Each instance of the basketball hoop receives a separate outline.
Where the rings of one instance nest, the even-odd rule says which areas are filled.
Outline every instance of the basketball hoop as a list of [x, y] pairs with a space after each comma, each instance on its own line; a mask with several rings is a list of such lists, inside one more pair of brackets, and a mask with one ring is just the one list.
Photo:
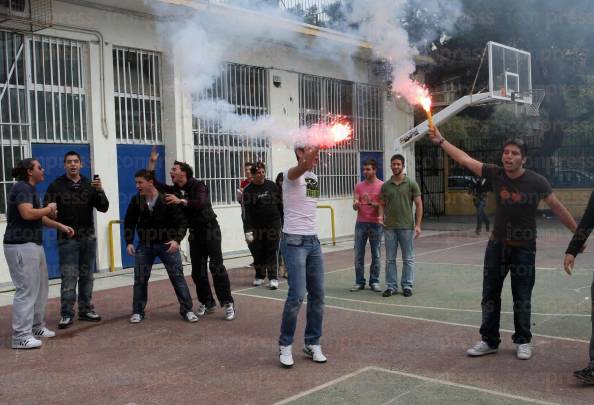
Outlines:
[[530, 93], [531, 93], [532, 104], [525, 104], [525, 114], [528, 116], [537, 117], [541, 114], [539, 112], [541, 104], [546, 94], [544, 88], [540, 88], [536, 89], [532, 89]]

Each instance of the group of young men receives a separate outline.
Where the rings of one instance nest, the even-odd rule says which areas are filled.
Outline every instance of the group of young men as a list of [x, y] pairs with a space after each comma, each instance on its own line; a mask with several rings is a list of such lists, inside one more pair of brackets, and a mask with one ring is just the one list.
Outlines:
[[[403, 296], [408, 297], [413, 295], [414, 275], [414, 239], [420, 236], [423, 213], [423, 207], [420, 188], [416, 182], [405, 175], [405, 157], [397, 153], [390, 160], [393, 176], [385, 183], [377, 178], [377, 162], [373, 159], [367, 159], [363, 164], [364, 180], [356, 184], [354, 192], [353, 209], [357, 211], [357, 219], [355, 229], [355, 268], [356, 280], [351, 290], [353, 292], [365, 289], [364, 265], [365, 247], [368, 239], [370, 244], [372, 260], [370, 269], [369, 286], [373, 291], [381, 292], [379, 281], [381, 253], [380, 252], [382, 236], [384, 236], [386, 253], [386, 261], [385, 272], [386, 288], [382, 295], [387, 298], [398, 293], [396, 256], [399, 245], [402, 253], [403, 268], [400, 283]], [[416, 210], [413, 215], [413, 204]]]
[[[78, 284], [78, 320], [95, 321], [101, 320], [91, 301], [95, 260], [95, 238], [92, 210], [107, 211], [109, 204], [98, 177], [91, 180], [81, 175], [82, 161], [77, 152], [68, 152], [64, 158], [65, 173], [50, 185], [44, 199], [45, 208], [41, 208], [35, 189], [36, 184], [44, 180], [43, 170], [36, 159], [25, 159], [12, 171], [19, 181], [9, 194], [8, 225], [4, 240], [4, 250], [16, 290], [13, 312], [13, 348], [33, 348], [42, 345], [36, 337], [54, 337], [55, 333], [46, 328], [43, 320], [47, 291], [47, 273], [40, 232], [42, 225], [58, 228], [60, 264], [62, 275], [60, 329], [72, 325]], [[135, 173], [137, 194], [131, 199], [125, 217], [124, 234], [128, 253], [135, 257], [132, 324], [144, 320], [148, 282], [154, 260], [159, 257], [164, 264], [180, 304], [180, 314], [187, 322], [196, 322], [199, 316], [215, 311], [216, 303], [208, 280], [207, 262], [213, 278], [215, 293], [228, 321], [236, 317], [228, 274], [223, 263], [220, 228], [211, 205], [207, 185], [193, 177], [192, 167], [176, 160], [170, 171], [172, 186], [155, 181], [154, 169], [159, 154], [153, 148], [147, 169]], [[536, 213], [540, 201], [544, 200], [560, 220], [574, 235], [566, 252], [563, 266], [570, 275], [577, 257], [594, 226], [594, 192], [579, 226], [555, 195], [545, 177], [525, 168], [527, 148], [521, 139], [510, 139], [504, 145], [500, 166], [479, 162], [447, 141], [436, 128], [430, 128], [430, 139], [454, 160], [491, 184], [496, 198], [496, 211], [493, 229], [486, 247], [483, 276], [481, 340], [466, 351], [472, 357], [496, 353], [501, 342], [500, 335], [501, 292], [505, 278], [510, 273], [513, 299], [515, 332], [511, 338], [517, 347], [517, 359], [529, 360], [533, 353], [531, 329], [531, 295], [535, 283]], [[299, 310], [307, 293], [307, 309], [303, 352], [315, 362], [327, 362], [320, 345], [324, 311], [324, 262], [319, 239], [316, 234], [316, 208], [320, 193], [317, 176], [312, 171], [319, 159], [319, 147], [298, 145], [294, 150], [298, 163], [283, 173], [282, 191], [265, 178], [265, 166], [261, 163], [254, 165], [252, 182], [243, 191], [247, 241], [253, 244], [258, 277], [269, 276], [272, 285], [276, 252], [272, 252], [279, 239], [288, 274], [288, 292], [283, 311], [279, 340], [279, 359], [282, 366], [291, 367], [294, 363], [292, 349]], [[372, 290], [379, 291], [380, 247], [383, 233], [386, 246], [386, 298], [398, 292], [395, 258], [398, 244], [402, 250], [404, 266], [400, 283], [404, 296], [411, 297], [414, 283], [413, 239], [421, 234], [422, 202], [418, 185], [404, 174], [405, 161], [401, 154], [391, 157], [392, 176], [385, 184], [376, 178], [377, 163], [370, 159], [363, 163], [364, 180], [355, 186], [353, 208], [358, 211], [355, 233], [356, 283], [350, 291], [365, 289], [363, 262], [366, 240], [371, 242], [372, 260], [369, 284]], [[180, 245], [188, 229], [193, 277], [200, 305], [194, 312], [191, 296], [183, 274]], [[581, 382], [594, 383], [594, 337], [590, 345], [590, 364], [574, 374]], [[279, 193], [282, 193], [282, 219], [279, 213]]]

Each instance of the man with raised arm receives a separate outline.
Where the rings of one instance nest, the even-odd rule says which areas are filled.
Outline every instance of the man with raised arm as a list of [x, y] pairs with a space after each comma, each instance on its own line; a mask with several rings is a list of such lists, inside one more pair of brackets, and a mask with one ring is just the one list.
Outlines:
[[433, 127], [428, 131], [431, 141], [442, 148], [453, 160], [470, 170], [473, 174], [484, 177], [491, 183], [496, 199], [496, 210], [494, 224], [485, 252], [483, 276], [481, 340], [467, 351], [468, 356], [481, 356], [497, 352], [500, 341], [500, 332], [501, 293], [505, 278], [510, 272], [513, 301], [515, 334], [511, 337], [517, 348], [517, 358], [523, 360], [530, 359], [533, 353], [531, 328], [531, 296], [535, 281], [536, 227], [536, 213], [540, 200], [544, 200], [564, 225], [573, 233], [577, 226], [575, 221], [553, 192], [549, 183], [544, 177], [531, 170], [524, 168], [527, 157], [527, 147], [521, 139], [513, 138], [504, 142], [501, 160], [502, 166], [480, 162], [447, 141], [437, 128]]
[[324, 265], [320, 242], [316, 234], [316, 208], [320, 193], [317, 175], [311, 171], [319, 160], [319, 147], [311, 146], [295, 146], [297, 164], [284, 173], [283, 190], [284, 223], [281, 246], [288, 274], [288, 292], [283, 312], [279, 342], [279, 359], [282, 366], [288, 368], [293, 366], [292, 348], [299, 310], [307, 291], [307, 309], [303, 353], [317, 363], [326, 363], [326, 358], [322, 352], [320, 344], [322, 329], [324, 306]]
[[[188, 219], [190, 251], [192, 267], [192, 278], [196, 286], [197, 294], [200, 305], [197, 312], [199, 316], [214, 312], [217, 307], [212, 293], [208, 276], [207, 263], [211, 273], [216, 294], [220, 304], [224, 309], [225, 319], [230, 321], [235, 319], [236, 313], [228, 274], [223, 261], [220, 227], [210, 201], [208, 185], [194, 178], [191, 166], [184, 162], [175, 161], [170, 171], [173, 186], [155, 182], [155, 186], [160, 192], [165, 193], [165, 200], [167, 204], [179, 205]], [[153, 172], [159, 155], [154, 146], [149, 161], [148, 169]]]

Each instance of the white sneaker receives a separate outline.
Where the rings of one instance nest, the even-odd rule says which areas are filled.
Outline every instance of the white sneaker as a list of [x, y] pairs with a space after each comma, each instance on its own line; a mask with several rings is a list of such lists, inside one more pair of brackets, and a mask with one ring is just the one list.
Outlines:
[[195, 314], [199, 316], [203, 316], [207, 314], [214, 313], [216, 310], [216, 304], [213, 303], [210, 307], [208, 307], [204, 304], [200, 304], [200, 305], [195, 313]]
[[185, 320], [191, 323], [194, 323], [198, 321], [199, 319], [197, 315], [194, 312], [190, 311], [185, 314]]
[[261, 286], [264, 282], [264, 280], [263, 279], [256, 278], [253, 282], [253, 286]]
[[282, 366], [286, 368], [291, 368], [294, 364], [294, 362], [292, 354], [292, 345], [287, 345], [289, 346], [279, 346], [279, 360]]
[[38, 348], [42, 346], [42, 341], [35, 338], [31, 336], [32, 337], [27, 337], [12, 341], [12, 348], [15, 349], [31, 349]]
[[139, 323], [143, 320], [143, 316], [139, 314], [133, 314], [130, 319], [129, 322], [134, 324]]
[[35, 337], [38, 337], [51, 338], [56, 336], [55, 332], [50, 330], [45, 327], [41, 327], [43, 328], [35, 328], [31, 331]]
[[327, 359], [323, 354], [320, 345], [304, 345], [303, 350], [304, 354], [308, 357], [310, 357], [314, 362], [319, 363], [324, 363], [328, 360]]
[[466, 352], [468, 356], [475, 357], [482, 356], [488, 354], [497, 353], [498, 349], [496, 348], [491, 348], [485, 341], [482, 341], [478, 342]]
[[235, 312], [233, 303], [228, 303], [224, 305], [224, 307], [225, 319], [229, 321], [234, 320], [236, 315]]
[[273, 290], [278, 289], [279, 285], [279, 283], [277, 279], [272, 279], [274, 280], [270, 280], [269, 284], [269, 288]]
[[517, 344], [517, 358], [521, 360], [527, 360], [531, 358], [533, 353], [532, 352], [533, 348], [532, 347], [529, 343], [524, 343], [526, 344]]

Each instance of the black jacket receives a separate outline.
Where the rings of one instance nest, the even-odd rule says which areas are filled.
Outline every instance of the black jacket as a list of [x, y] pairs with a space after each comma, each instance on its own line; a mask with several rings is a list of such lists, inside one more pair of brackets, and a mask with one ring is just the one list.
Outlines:
[[183, 187], [169, 185], [155, 182], [155, 187], [162, 193], [171, 194], [175, 194], [178, 198], [187, 200], [188, 204], [182, 207], [182, 209], [187, 218], [190, 231], [196, 231], [203, 227], [218, 225], [217, 217], [212, 207], [210, 200], [208, 187], [205, 183], [194, 178], [190, 178]]
[[243, 203], [245, 211], [245, 231], [247, 232], [263, 228], [276, 228], [280, 226], [281, 218], [281, 211], [279, 207], [282, 203], [279, 191], [275, 183], [269, 180], [265, 180], [264, 184], [258, 185], [253, 182], [248, 185], [244, 190], [243, 195]]
[[152, 212], [150, 211], [145, 198], [137, 194], [132, 199], [129, 204], [126, 214], [124, 224], [124, 238], [127, 245], [133, 243], [135, 231], [138, 234], [141, 244], [162, 243], [174, 240], [180, 243], [186, 234], [187, 224], [186, 218], [179, 207], [171, 204], [167, 205], [162, 194], [158, 196]]
[[[64, 174], [56, 179], [50, 184], [44, 197], [44, 206], [54, 201], [57, 205], [58, 212], [57, 221], [63, 224], [71, 227], [75, 230], [75, 234], [74, 238], [81, 239], [93, 238], [95, 235], [93, 212], [94, 207], [101, 212], [106, 212], [109, 207], [109, 201], [103, 191], [98, 191], [91, 186], [91, 181], [87, 178], [81, 175], [80, 187], [77, 190], [72, 187], [73, 182]], [[66, 238], [66, 235], [58, 232], [58, 239]]]

